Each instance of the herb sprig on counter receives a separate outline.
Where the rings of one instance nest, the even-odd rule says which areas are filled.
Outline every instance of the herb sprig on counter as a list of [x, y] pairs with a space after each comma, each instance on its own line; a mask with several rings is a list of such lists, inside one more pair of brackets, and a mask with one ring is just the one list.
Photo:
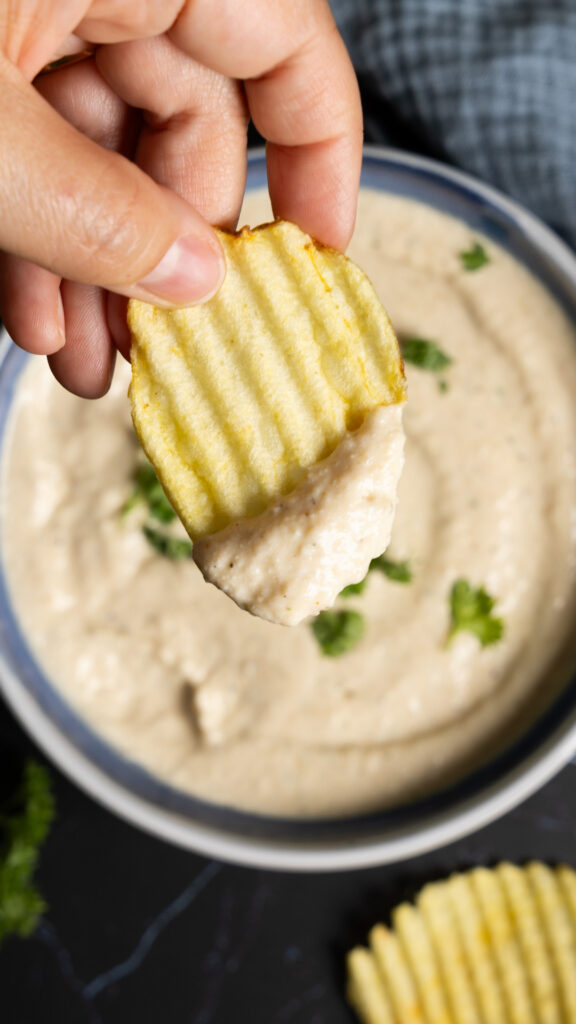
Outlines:
[[469, 271], [475, 271], [481, 268], [491, 262], [490, 258], [486, 250], [482, 244], [476, 241], [470, 249], [460, 252], [460, 259], [464, 270]]
[[192, 557], [193, 544], [188, 538], [176, 537], [166, 530], [159, 529], [156, 524], [168, 525], [176, 521], [177, 515], [169, 501], [152, 465], [148, 463], [140, 463], [136, 469], [134, 477], [134, 489], [124, 506], [123, 515], [127, 515], [137, 506], [143, 504], [146, 508], [148, 520], [142, 527], [142, 531], [151, 547], [164, 557], [174, 561], [179, 561]]
[[482, 586], [474, 589], [466, 579], [459, 579], [453, 585], [450, 592], [450, 605], [451, 625], [447, 640], [448, 645], [459, 631], [469, 631], [477, 637], [482, 647], [488, 646], [500, 640], [504, 632], [504, 620], [491, 614], [496, 602]]
[[49, 773], [42, 765], [34, 761], [28, 761], [25, 765], [21, 782], [17, 790], [0, 808], [0, 944], [9, 935], [14, 934], [24, 937], [31, 935], [47, 905], [32, 881], [40, 849], [47, 835], [54, 816], [54, 803], [51, 790]]

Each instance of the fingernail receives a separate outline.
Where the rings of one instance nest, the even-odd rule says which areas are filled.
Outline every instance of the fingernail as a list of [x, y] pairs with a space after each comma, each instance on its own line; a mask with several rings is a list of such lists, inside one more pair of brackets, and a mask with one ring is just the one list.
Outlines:
[[194, 236], [190, 235], [181, 237], [171, 246], [157, 266], [140, 282], [138, 286], [154, 297], [178, 305], [190, 304], [208, 299], [217, 291], [225, 276], [225, 265], [223, 255], [216, 247]]

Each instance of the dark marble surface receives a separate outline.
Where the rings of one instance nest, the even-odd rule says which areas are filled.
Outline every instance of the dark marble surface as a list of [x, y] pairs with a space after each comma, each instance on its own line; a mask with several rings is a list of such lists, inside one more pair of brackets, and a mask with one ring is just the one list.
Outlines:
[[[401, 898], [411, 896], [425, 880], [480, 863], [488, 864], [505, 857], [520, 861], [533, 857], [576, 864], [576, 766], [569, 766], [540, 792], [501, 821], [456, 844], [401, 864], [363, 871], [321, 875], [275, 873], [226, 865], [176, 849], [131, 827], [105, 811], [52, 768], [58, 816], [42, 855], [37, 879], [50, 907], [32, 939], [9, 939], [0, 951], [0, 1021], [4, 1024], [300, 1024], [352, 1024], [343, 993], [343, 954], [351, 944], [363, 940], [370, 925]], [[0, 702], [0, 771], [8, 761], [35, 749]]]

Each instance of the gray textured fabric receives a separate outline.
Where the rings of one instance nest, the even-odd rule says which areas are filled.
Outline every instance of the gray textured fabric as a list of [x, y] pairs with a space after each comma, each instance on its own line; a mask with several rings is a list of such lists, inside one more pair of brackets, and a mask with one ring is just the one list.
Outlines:
[[444, 159], [501, 188], [531, 209], [576, 244], [576, 0], [332, 0], [332, 9], [353, 60], [363, 92], [367, 141], [398, 145]]

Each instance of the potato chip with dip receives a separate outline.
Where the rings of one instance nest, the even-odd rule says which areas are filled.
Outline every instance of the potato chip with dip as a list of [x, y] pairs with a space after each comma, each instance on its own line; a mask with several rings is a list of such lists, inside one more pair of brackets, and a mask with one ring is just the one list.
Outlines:
[[227, 278], [217, 295], [205, 304], [171, 312], [132, 299], [127, 316], [132, 337], [132, 382], [130, 392], [134, 425], [145, 451], [194, 544], [194, 558], [207, 579], [223, 589], [242, 607], [274, 621], [291, 624], [330, 605], [344, 585], [362, 580], [371, 559], [383, 552], [389, 540], [403, 455], [401, 408], [406, 396], [403, 365], [394, 331], [366, 275], [342, 253], [323, 247], [291, 223], [279, 221], [251, 230], [219, 234], [227, 259]]

